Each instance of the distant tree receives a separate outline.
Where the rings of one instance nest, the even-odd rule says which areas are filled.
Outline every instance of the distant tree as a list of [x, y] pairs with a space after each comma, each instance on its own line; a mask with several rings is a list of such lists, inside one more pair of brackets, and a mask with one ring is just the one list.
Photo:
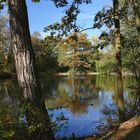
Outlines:
[[11, 45], [10, 35], [10, 31], [8, 25], [8, 17], [6, 16], [0, 16], [0, 71], [9, 72], [13, 72], [14, 70], [13, 55]]
[[34, 49], [38, 49], [36, 48], [40, 46], [40, 42], [42, 38], [41, 39], [41, 34], [37, 31], [35, 32], [31, 35], [31, 39]]
[[42, 37], [40, 33], [41, 32], [36, 31], [34, 32], [33, 32], [31, 36], [37, 38], [41, 39]]
[[67, 37], [64, 41], [64, 43], [61, 43], [58, 47], [58, 59], [59, 65], [64, 66], [68, 66], [70, 68], [70, 72], [75, 73], [75, 72], [84, 73], [91, 69], [92, 62], [93, 58], [92, 54], [93, 50], [91, 42], [88, 40], [86, 34], [76, 33], [74, 33]]
[[61, 41], [62, 40], [56, 37], [48, 36], [47, 37], [40, 41], [40, 46], [38, 50], [36, 50], [36, 54], [37, 60], [39, 66], [39, 70], [54, 73], [52, 72], [56, 72], [58, 69], [58, 64], [57, 60], [58, 54], [56, 48], [57, 46]]
[[105, 52], [103, 51], [99, 53], [100, 57], [99, 58], [96, 62], [96, 70], [97, 72], [109, 74], [113, 72], [116, 72], [115, 57], [115, 50], [113, 46], [112, 48], [109, 48], [111, 49]]

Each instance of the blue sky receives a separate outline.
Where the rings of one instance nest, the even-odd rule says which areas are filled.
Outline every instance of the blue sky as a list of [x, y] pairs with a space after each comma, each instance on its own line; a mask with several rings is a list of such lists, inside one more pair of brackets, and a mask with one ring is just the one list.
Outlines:
[[[41, 33], [42, 37], [45, 37], [47, 34], [43, 32], [44, 27], [45, 27], [56, 22], [59, 22], [61, 18], [64, 14], [64, 9], [65, 11], [66, 7], [64, 8], [56, 8], [53, 3], [49, 0], [42, 0], [38, 3], [33, 3], [32, 0], [26, 0], [27, 4], [28, 13], [30, 30], [31, 34], [36, 31], [38, 31]], [[100, 10], [105, 6], [109, 6], [112, 4], [112, 0], [93, 0], [93, 3], [91, 4], [84, 4], [80, 6], [81, 13], [80, 14], [78, 18], [78, 23], [81, 27], [88, 28], [86, 27], [91, 27], [93, 23], [93, 19], [96, 13]], [[85, 32], [88, 34], [89, 38], [93, 36], [97, 36], [102, 32], [94, 28], [94, 30], [89, 30]], [[5, 13], [6, 9], [3, 10], [2, 14]], [[67, 0], [70, 1], [72, 0]]]
[[[29, 22], [31, 34], [36, 31], [39, 31], [42, 35], [43, 37], [47, 35], [47, 34], [43, 32], [44, 27], [51, 24], [56, 23], [54, 22], [59, 22], [61, 18], [64, 14], [64, 12], [65, 8], [56, 8], [52, 2], [48, 0], [41, 0], [41, 2], [39, 3], [34, 3], [30, 1], [32, 0], [26, 0], [27, 2], [28, 12], [29, 18]], [[93, 3], [91, 4], [86, 5], [86, 4], [80, 6], [81, 13], [80, 14], [78, 20], [78, 24], [83, 27], [84, 25], [85, 29], [87, 27], [91, 27], [93, 23], [93, 18], [95, 14], [105, 6], [109, 6], [112, 4], [112, 0], [93, 0]], [[97, 30], [93, 29], [95, 30], [90, 30], [86, 31], [89, 37], [99, 35], [101, 31]]]

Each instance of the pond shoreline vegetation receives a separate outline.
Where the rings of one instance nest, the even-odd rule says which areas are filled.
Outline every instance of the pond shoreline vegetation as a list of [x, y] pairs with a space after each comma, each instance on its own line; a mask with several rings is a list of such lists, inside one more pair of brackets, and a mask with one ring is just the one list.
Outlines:
[[[81, 76], [96, 75], [116, 75], [116, 73], [106, 73], [94, 72], [90, 72], [88, 73], [83, 74], [77, 73], [75, 73], [75, 76]], [[16, 77], [16, 73], [2, 72], [0, 72], [0, 79], [8, 79], [15, 78]], [[68, 76], [69, 77], [70, 76], [68, 72], [66, 73], [61, 72], [57, 73], [51, 73], [51, 75], [55, 77], [56, 76]], [[121, 75], [124, 76], [134, 76], [133, 73], [127, 72], [125, 72]], [[41, 75], [46, 72], [41, 72], [40, 76]]]

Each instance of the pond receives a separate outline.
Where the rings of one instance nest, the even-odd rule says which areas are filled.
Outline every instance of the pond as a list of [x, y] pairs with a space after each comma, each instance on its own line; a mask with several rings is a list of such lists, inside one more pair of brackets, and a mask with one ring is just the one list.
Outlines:
[[[54, 135], [56, 140], [69, 139], [82, 139], [95, 136], [97, 137], [103, 135], [112, 129], [113, 129], [118, 125], [122, 118], [129, 118], [133, 114], [138, 112], [138, 108], [139, 104], [137, 92], [130, 89], [130, 86], [135, 83], [132, 77], [127, 77], [123, 78], [123, 87], [124, 91], [122, 97], [116, 93], [116, 80], [115, 76], [107, 76], [101, 75], [103, 76], [97, 76], [77, 77], [73, 78], [65, 77], [59, 77], [47, 78], [47, 76], [43, 76], [41, 79], [41, 85], [43, 93], [43, 97], [45, 101], [45, 104], [49, 114], [51, 121], [53, 125]], [[17, 81], [10, 80], [0, 81], [0, 103], [2, 107], [6, 104], [6, 109], [9, 105], [12, 112], [18, 112], [19, 106], [21, 99], [18, 86]], [[117, 110], [122, 110], [123, 106], [125, 111], [121, 112]]]

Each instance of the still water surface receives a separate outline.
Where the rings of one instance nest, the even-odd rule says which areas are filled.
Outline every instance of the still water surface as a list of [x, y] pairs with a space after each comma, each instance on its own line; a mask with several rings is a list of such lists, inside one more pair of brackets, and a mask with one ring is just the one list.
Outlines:
[[[124, 99], [122, 100], [116, 93], [116, 80], [114, 76], [101, 76], [79, 77], [72, 78], [64, 77], [47, 78], [43, 77], [41, 81], [41, 84], [46, 107], [48, 111], [51, 121], [54, 125], [54, 135], [57, 140], [61, 139], [65, 139], [82, 138], [101, 135], [107, 133], [109, 130], [114, 128], [120, 122], [121, 115], [125, 115], [127, 118], [133, 114], [138, 111], [134, 108], [138, 108], [138, 104], [133, 102], [137, 99], [137, 94], [129, 88], [135, 82], [131, 77], [127, 77], [123, 79], [123, 86], [124, 90], [123, 95]], [[7, 80], [5, 81], [0, 81], [0, 103], [4, 102], [8, 102], [8, 103], [14, 110], [19, 102], [20, 96], [17, 82], [12, 80]], [[118, 101], [123, 104], [124, 102], [126, 111], [122, 114], [118, 112], [119, 107], [118, 106]]]

